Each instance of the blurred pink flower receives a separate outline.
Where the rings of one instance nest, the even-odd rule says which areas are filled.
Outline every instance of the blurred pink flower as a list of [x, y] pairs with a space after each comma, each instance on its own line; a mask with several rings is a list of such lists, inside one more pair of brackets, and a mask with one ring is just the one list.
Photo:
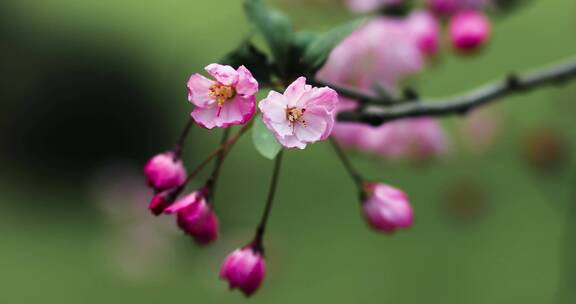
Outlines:
[[236, 70], [230, 66], [226, 66], [217, 64], [210, 64], [205, 68], [208, 73], [216, 79], [216, 81], [210, 80], [199, 74], [193, 74], [188, 81], [189, 101], [196, 106], [191, 114], [193, 118], [200, 126], [210, 129], [215, 127], [224, 128], [234, 125], [246, 123], [253, 115], [255, 111], [255, 95], [258, 90], [258, 83], [249, 70], [242, 65]]
[[218, 238], [218, 221], [210, 206], [206, 201], [205, 192], [206, 190], [200, 190], [187, 195], [164, 210], [165, 213], [170, 214], [176, 214], [178, 226], [186, 233], [194, 238], [197, 243], [201, 245], [206, 245], [214, 241]]
[[408, 26], [421, 52], [428, 56], [432, 56], [437, 54], [439, 46], [440, 32], [440, 26], [436, 17], [429, 12], [421, 10], [422, 11], [415, 11], [407, 17]]
[[489, 19], [480, 12], [472, 10], [466, 10], [468, 11], [463, 11], [453, 16], [450, 21], [449, 28], [450, 39], [454, 48], [463, 51], [473, 51], [484, 45], [490, 36], [491, 26]]
[[251, 296], [260, 286], [265, 274], [266, 268], [265, 262], [260, 252], [256, 251], [250, 246], [236, 250], [227, 256], [221, 268], [220, 274], [220, 278], [228, 281], [231, 289], [238, 288], [247, 296]]
[[[346, 148], [355, 149], [391, 159], [427, 160], [434, 157], [446, 154], [449, 149], [449, 145], [443, 129], [435, 119], [423, 117], [423, 118], [404, 119], [383, 124], [383, 125], [376, 127], [361, 123], [354, 123], [340, 122], [335, 124], [332, 135], [337, 142]], [[338, 109], [340, 111], [352, 110], [356, 107], [356, 103], [348, 100], [342, 100]]]
[[268, 96], [258, 104], [262, 114], [263, 120], [267, 127], [272, 131], [279, 143], [288, 148], [295, 148], [304, 149], [306, 145], [317, 141], [324, 140], [329, 136], [332, 130], [334, 122], [334, 111], [338, 100], [338, 96], [336, 92], [328, 87], [316, 88], [306, 84], [306, 78], [300, 77], [289, 86], [283, 94], [271, 90]]
[[335, 84], [353, 87], [369, 92], [376, 83], [393, 92], [397, 89], [399, 81], [409, 75], [417, 73], [423, 69], [425, 61], [417, 39], [413, 32], [413, 26], [406, 20], [397, 18], [377, 17], [370, 22], [356, 30], [332, 51], [325, 65], [317, 74], [318, 78]]
[[144, 171], [149, 185], [158, 191], [169, 189], [181, 186], [184, 182], [186, 178], [186, 170], [183, 165], [181, 159], [172, 152], [164, 152], [166, 153], [159, 154], [150, 159], [145, 166]]
[[398, 229], [411, 227], [413, 220], [413, 212], [407, 197], [405, 193], [398, 189], [381, 183], [371, 183], [366, 186], [367, 197], [363, 204], [363, 213], [366, 220], [370, 226], [379, 231], [386, 233], [391, 233]]
[[347, 0], [347, 4], [349, 8], [353, 11], [358, 12], [367, 12], [376, 10], [383, 7], [387, 5], [392, 5], [399, 4], [403, 2], [403, 0]]

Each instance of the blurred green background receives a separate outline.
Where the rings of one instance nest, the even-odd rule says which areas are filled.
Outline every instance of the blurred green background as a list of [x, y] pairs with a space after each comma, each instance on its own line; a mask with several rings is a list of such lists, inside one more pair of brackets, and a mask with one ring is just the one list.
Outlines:
[[[239, 303], [426, 303], [576, 303], [576, 212], [569, 207], [576, 204], [574, 195], [576, 167], [571, 165], [576, 135], [576, 84], [529, 93], [491, 106], [491, 113], [498, 118], [497, 134], [491, 147], [479, 151], [468, 147], [462, 137], [463, 118], [451, 118], [442, 120], [451, 140], [451, 154], [439, 160], [425, 164], [387, 162], [357, 154], [352, 160], [368, 177], [398, 186], [409, 193], [417, 219], [413, 228], [387, 237], [369, 230], [360, 216], [354, 187], [327, 143], [287, 153], [267, 238], [269, 273], [259, 293], [248, 301], [238, 292], [228, 292], [226, 284], [217, 278], [220, 263], [230, 250], [245, 244], [251, 237], [264, 203], [273, 163], [258, 155], [248, 138], [244, 138], [226, 161], [216, 199], [216, 211], [221, 219], [222, 239], [209, 248], [199, 248], [174, 228], [169, 218], [152, 218], [145, 209], [150, 195], [144, 187], [139, 168], [151, 154], [170, 148], [191, 111], [186, 99], [185, 82], [190, 74], [215, 61], [237, 45], [248, 31], [239, 0], [185, 1], [83, 0], [3, 0], [0, 4], [0, 169], [0, 303]], [[489, 46], [478, 56], [458, 57], [446, 50], [424, 74], [410, 80], [424, 96], [444, 96], [461, 92], [509, 73], [556, 62], [576, 54], [576, 2], [572, 0], [535, 1], [513, 14], [494, 20], [494, 36]], [[323, 30], [351, 16], [338, 1], [277, 0], [268, 2], [288, 12], [298, 29]], [[192, 166], [217, 145], [218, 133], [195, 128], [187, 146], [188, 164]]]

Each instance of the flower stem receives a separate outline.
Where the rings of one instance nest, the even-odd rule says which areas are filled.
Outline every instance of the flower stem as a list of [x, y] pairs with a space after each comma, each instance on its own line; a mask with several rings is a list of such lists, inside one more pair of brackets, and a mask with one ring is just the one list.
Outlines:
[[254, 241], [252, 245], [255, 250], [263, 254], [263, 249], [262, 242], [266, 227], [269, 216], [272, 208], [277, 186], [281, 165], [283, 152], [284, 151], [280, 151], [275, 159], [275, 164], [268, 195], [266, 205], [259, 224], [256, 231], [256, 235]]
[[180, 135], [176, 145], [174, 149], [174, 155], [178, 158], [180, 158], [181, 154], [182, 154], [185, 142], [190, 130], [194, 124], [194, 120], [190, 117]]
[[[214, 195], [221, 168], [225, 158], [224, 151], [219, 151], [212, 173], [210, 177], [206, 183], [209, 189], [210, 202], [213, 208], [214, 204]], [[223, 132], [220, 144], [222, 146], [228, 141], [230, 133], [230, 128], [226, 128]]]
[[253, 121], [252, 119], [251, 121], [244, 125], [233, 137], [228, 140], [223, 144], [219, 146], [219, 148], [215, 150], [194, 169], [188, 176], [185, 183], [186, 184], [192, 180], [209, 162], [219, 155], [224, 159], [228, 153], [242, 135], [252, 127]]
[[344, 166], [350, 176], [354, 181], [362, 193], [364, 186], [364, 178], [356, 171], [351, 162], [338, 143], [331, 137], [330, 136], [330, 141], [340, 160]]

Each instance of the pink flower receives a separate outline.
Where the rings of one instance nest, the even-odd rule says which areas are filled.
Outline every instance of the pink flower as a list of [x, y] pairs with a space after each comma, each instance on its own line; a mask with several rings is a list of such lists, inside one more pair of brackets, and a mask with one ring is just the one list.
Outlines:
[[413, 212], [407, 197], [405, 193], [400, 190], [385, 184], [377, 183], [371, 183], [366, 185], [366, 193], [367, 197], [363, 204], [362, 210], [366, 221], [375, 229], [385, 233], [391, 233], [398, 229], [411, 227], [413, 220]]
[[316, 88], [306, 84], [306, 78], [300, 77], [289, 86], [283, 94], [273, 91], [269, 93], [268, 97], [259, 103], [259, 108], [262, 112], [264, 124], [272, 131], [279, 143], [288, 148], [295, 148], [304, 149], [306, 145], [317, 141], [324, 140], [329, 136], [332, 130], [334, 122], [334, 111], [338, 100], [338, 96], [336, 92], [328, 87]]
[[[340, 122], [335, 124], [332, 135], [337, 142], [346, 148], [355, 149], [374, 154], [391, 159], [427, 160], [435, 156], [447, 154], [449, 146], [444, 131], [437, 121], [431, 118], [415, 118], [389, 122], [377, 127], [359, 123]], [[352, 110], [357, 106], [354, 101], [342, 100], [339, 107], [338, 112]]]
[[260, 286], [265, 274], [266, 267], [264, 259], [259, 251], [255, 250], [250, 246], [236, 250], [227, 256], [221, 268], [220, 274], [220, 278], [228, 281], [231, 289], [238, 288], [247, 296], [251, 296]]
[[347, 4], [352, 11], [359, 12], [367, 12], [376, 10], [383, 7], [387, 5], [394, 5], [399, 4], [403, 2], [403, 0], [347, 0]]
[[423, 69], [425, 61], [424, 53], [422, 52], [413, 32], [413, 27], [406, 20], [394, 18], [378, 17], [356, 30], [332, 51], [325, 66], [318, 72], [317, 77], [322, 80], [336, 84], [351, 87], [368, 92], [372, 91], [374, 84], [378, 84], [392, 92], [396, 90], [399, 81], [409, 75], [419, 72]]
[[450, 19], [449, 29], [450, 37], [453, 47], [462, 51], [470, 51], [475, 50], [483, 45], [488, 39], [490, 35], [491, 29], [490, 21], [481, 13], [473, 10], [469, 10], [458, 13]]
[[200, 126], [210, 129], [215, 127], [222, 128], [245, 123], [252, 117], [255, 111], [255, 95], [258, 90], [258, 83], [249, 70], [242, 66], [235, 70], [231, 67], [217, 64], [210, 64], [205, 68], [208, 73], [214, 77], [216, 81], [210, 80], [199, 74], [193, 74], [190, 78], [187, 85], [189, 91], [188, 100], [196, 106], [191, 114], [193, 118]]
[[186, 179], [186, 171], [179, 157], [175, 156], [174, 152], [164, 152], [166, 153], [159, 154], [150, 159], [145, 166], [144, 171], [149, 185], [158, 191], [164, 190], [181, 186]]
[[164, 210], [165, 213], [170, 214], [176, 214], [178, 226], [186, 233], [194, 238], [197, 243], [201, 245], [207, 245], [218, 238], [218, 222], [216, 217], [206, 200], [205, 194], [207, 190], [202, 190], [192, 193], [179, 200]]
[[409, 16], [407, 21], [417, 45], [422, 52], [428, 56], [432, 56], [436, 54], [438, 50], [440, 31], [439, 21], [431, 13], [424, 11], [416, 11]]

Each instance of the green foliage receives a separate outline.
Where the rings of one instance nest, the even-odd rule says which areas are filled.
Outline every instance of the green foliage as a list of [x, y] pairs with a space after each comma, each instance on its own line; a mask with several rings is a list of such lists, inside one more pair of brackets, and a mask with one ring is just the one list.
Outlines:
[[268, 130], [262, 119], [261, 115], [258, 115], [255, 119], [253, 128], [252, 129], [252, 140], [257, 151], [266, 158], [273, 160], [282, 149], [282, 146], [277, 142], [270, 130]]
[[257, 49], [250, 41], [244, 41], [238, 48], [231, 52], [222, 59], [219, 63], [233, 66], [235, 69], [242, 65], [248, 68], [261, 85], [265, 85], [271, 82], [271, 72], [269, 60], [266, 54]]
[[332, 50], [343, 40], [362, 24], [366, 19], [357, 19], [336, 27], [327, 32], [319, 35], [312, 41], [308, 45], [301, 59], [302, 64], [306, 67], [308, 73], [313, 74], [323, 66]]
[[268, 8], [263, 2], [262, 0], [245, 0], [244, 5], [245, 12], [248, 19], [264, 37], [279, 68], [281, 73], [284, 70], [290, 43], [292, 36], [292, 25], [288, 17], [282, 12]]

